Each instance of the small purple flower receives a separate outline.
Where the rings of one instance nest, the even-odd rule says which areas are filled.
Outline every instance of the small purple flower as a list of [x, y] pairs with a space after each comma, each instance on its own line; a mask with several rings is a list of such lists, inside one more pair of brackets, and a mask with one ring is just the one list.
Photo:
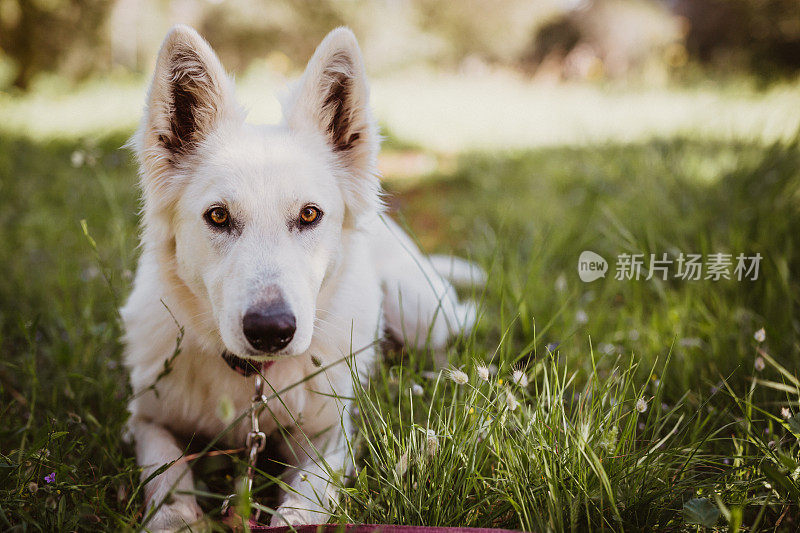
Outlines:
[[546, 348], [548, 352], [553, 353], [558, 347], [560, 343], [558, 342], [553, 342], [546, 345]]
[[56, 475], [56, 473], [55, 472], [51, 472], [51, 473], [45, 476], [45, 482], [49, 484], [55, 481]]

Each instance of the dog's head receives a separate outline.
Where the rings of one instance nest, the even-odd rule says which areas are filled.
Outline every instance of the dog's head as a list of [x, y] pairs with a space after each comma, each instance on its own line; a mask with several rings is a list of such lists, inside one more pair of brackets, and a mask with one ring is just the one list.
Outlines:
[[362, 58], [354, 34], [343, 27], [330, 33], [319, 46], [284, 107], [284, 122], [276, 126], [256, 126], [245, 123], [244, 113], [233, 96], [233, 85], [210, 46], [192, 29], [179, 25], [168, 34], [160, 52], [143, 121], [134, 143], [141, 168], [144, 208], [145, 242], [160, 242], [159, 259], [195, 302], [196, 316], [189, 317], [201, 334], [222, 342], [231, 353], [257, 360], [300, 354], [309, 348], [314, 328], [317, 300], [327, 278], [334, 275], [345, 232], [380, 212], [380, 187], [375, 168], [378, 146], [377, 131], [368, 106], [368, 92]]

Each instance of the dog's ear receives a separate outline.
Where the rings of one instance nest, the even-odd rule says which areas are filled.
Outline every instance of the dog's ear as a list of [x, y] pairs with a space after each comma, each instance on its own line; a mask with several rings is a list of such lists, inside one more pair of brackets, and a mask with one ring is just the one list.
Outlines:
[[299, 131], [311, 131], [322, 134], [342, 169], [342, 185], [350, 211], [357, 215], [367, 212], [377, 212], [381, 205], [379, 180], [377, 170], [377, 155], [379, 144], [377, 129], [369, 107], [369, 95], [362, 55], [353, 32], [346, 28], [339, 28], [330, 32], [318, 47], [310, 61], [296, 89], [284, 106], [284, 113], [288, 126]]
[[161, 47], [148, 97], [147, 109], [135, 143], [141, 161], [153, 176], [158, 176], [163, 167], [177, 164], [183, 156], [191, 153], [199, 143], [225, 119], [241, 117], [241, 112], [233, 97], [232, 83], [209, 44], [194, 29], [179, 24], [171, 29]]

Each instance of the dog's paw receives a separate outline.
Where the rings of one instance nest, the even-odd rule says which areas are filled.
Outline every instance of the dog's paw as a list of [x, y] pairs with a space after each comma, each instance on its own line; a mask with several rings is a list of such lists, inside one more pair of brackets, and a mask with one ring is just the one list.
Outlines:
[[276, 512], [272, 517], [270, 522], [270, 526], [281, 526], [292, 525], [290, 526], [323, 524], [328, 521], [329, 517], [328, 513], [305, 509], [290, 507], [285, 504], [278, 508]]
[[201, 531], [205, 530], [204, 525], [201, 521], [203, 513], [193, 497], [191, 498], [183, 498], [177, 499], [171, 503], [162, 505], [153, 516], [144, 526], [143, 531], [163, 533], [181, 531]]

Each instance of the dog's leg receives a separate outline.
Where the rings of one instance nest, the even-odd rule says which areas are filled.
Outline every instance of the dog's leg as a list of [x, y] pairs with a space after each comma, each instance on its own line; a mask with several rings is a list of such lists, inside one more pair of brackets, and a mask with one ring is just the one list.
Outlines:
[[384, 224], [375, 227], [372, 245], [375, 263], [382, 281], [384, 296], [383, 308], [387, 330], [396, 341], [420, 348], [428, 347], [438, 351], [444, 349], [449, 339], [455, 335], [470, 331], [476, 321], [477, 309], [474, 303], [460, 301], [450, 279], [477, 285], [485, 281], [485, 275], [479, 267], [461, 259], [436, 256], [432, 260], [423, 255], [411, 238], [390, 217], [383, 217]]
[[[285, 442], [283, 448], [287, 457], [296, 458], [298, 463], [286, 480], [289, 487], [276, 513], [271, 520], [271, 525], [298, 525], [326, 523], [330, 517], [329, 511], [338, 498], [338, 491], [331, 476], [352, 470], [345, 433], [341, 428], [332, 428], [321, 437], [309, 439], [312, 442]], [[298, 441], [305, 438], [301, 435], [294, 438]]]
[[[144, 525], [147, 531], [175, 531], [198, 521], [202, 516], [202, 512], [193, 495], [177, 493], [183, 490], [194, 490], [191, 470], [186, 463], [176, 463], [148, 482], [145, 488], [145, 497], [148, 513], [152, 508], [161, 504], [158, 509]], [[180, 458], [183, 453], [173, 435], [164, 427], [140, 418], [135, 418], [129, 423], [136, 443], [137, 462], [142, 468], [142, 480], [146, 479], [161, 466]]]

